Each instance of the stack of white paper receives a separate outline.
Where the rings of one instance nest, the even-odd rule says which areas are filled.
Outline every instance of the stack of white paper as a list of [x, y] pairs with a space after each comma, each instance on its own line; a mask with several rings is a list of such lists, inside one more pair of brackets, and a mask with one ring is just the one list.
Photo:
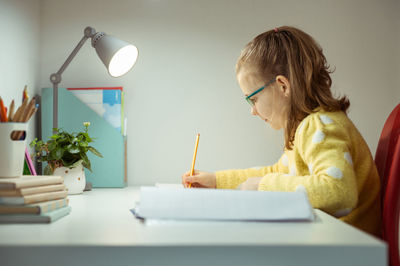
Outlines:
[[182, 184], [170, 183], [155, 183], [155, 187], [162, 188], [182, 188], [183, 190], [184, 186]]
[[309, 202], [305, 191], [287, 192], [251, 191], [244, 191], [220, 189], [188, 189], [172, 188], [142, 187], [140, 193], [140, 202], [133, 211], [138, 218], [151, 219], [218, 220], [242, 220], [257, 221], [296, 220], [302, 220], [311, 221], [314, 219], [313, 210]]

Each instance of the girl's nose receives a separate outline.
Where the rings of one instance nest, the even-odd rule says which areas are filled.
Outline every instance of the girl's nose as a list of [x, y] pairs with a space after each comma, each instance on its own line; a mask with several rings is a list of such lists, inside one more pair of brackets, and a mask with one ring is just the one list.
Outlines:
[[258, 115], [257, 111], [254, 105], [253, 107], [252, 105], [251, 110], [251, 114], [255, 116]]

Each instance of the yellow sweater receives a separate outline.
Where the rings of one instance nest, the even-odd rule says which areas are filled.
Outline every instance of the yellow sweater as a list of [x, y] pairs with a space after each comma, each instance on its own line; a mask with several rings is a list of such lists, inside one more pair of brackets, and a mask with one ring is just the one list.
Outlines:
[[368, 147], [362, 136], [344, 112], [330, 112], [318, 111], [307, 116], [299, 125], [296, 131], [293, 149], [289, 150], [285, 149], [284, 153], [277, 163], [272, 166], [239, 170], [232, 170], [220, 171], [216, 173], [217, 181], [217, 188], [236, 189], [239, 184], [252, 177], [263, 177], [257, 190], [280, 191], [295, 191], [298, 186], [303, 186], [307, 191], [309, 199], [313, 207], [328, 213], [352, 225], [377, 236], [380, 236], [380, 182], [377, 170]]

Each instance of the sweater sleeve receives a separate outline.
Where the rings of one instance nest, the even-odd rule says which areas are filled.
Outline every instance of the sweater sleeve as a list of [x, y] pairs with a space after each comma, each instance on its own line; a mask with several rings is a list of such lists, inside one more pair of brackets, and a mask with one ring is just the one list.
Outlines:
[[278, 162], [271, 166], [263, 167], [257, 167], [245, 169], [225, 170], [216, 172], [216, 180], [217, 188], [230, 189], [236, 189], [238, 186], [249, 178], [254, 177], [261, 177], [271, 173], [278, 173], [276, 172], [284, 173], [288, 173], [288, 159], [286, 154], [284, 153], [281, 157]]
[[259, 185], [259, 190], [282, 191], [294, 191], [298, 186], [303, 186], [307, 191], [310, 202], [314, 208], [317, 208], [332, 214], [340, 212], [349, 212], [357, 205], [358, 195], [356, 182], [356, 178], [351, 155], [351, 143], [346, 129], [340, 122], [332, 120], [329, 116], [321, 114], [313, 114], [308, 117], [300, 124], [295, 136], [295, 157], [298, 156], [294, 163], [296, 167], [303, 167], [304, 172], [308, 175], [298, 175], [299, 171], [295, 168], [295, 175], [287, 175], [276, 173], [265, 175]]

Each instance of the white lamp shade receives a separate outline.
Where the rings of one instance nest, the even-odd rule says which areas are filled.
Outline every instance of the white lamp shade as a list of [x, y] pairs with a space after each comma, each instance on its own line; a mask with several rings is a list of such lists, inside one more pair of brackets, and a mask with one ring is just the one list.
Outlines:
[[96, 42], [95, 47], [97, 53], [100, 58], [108, 70], [109, 74], [114, 77], [118, 77], [123, 75], [129, 71], [133, 66], [136, 62], [138, 55], [138, 50], [135, 46], [128, 43], [117, 38], [105, 34]]

